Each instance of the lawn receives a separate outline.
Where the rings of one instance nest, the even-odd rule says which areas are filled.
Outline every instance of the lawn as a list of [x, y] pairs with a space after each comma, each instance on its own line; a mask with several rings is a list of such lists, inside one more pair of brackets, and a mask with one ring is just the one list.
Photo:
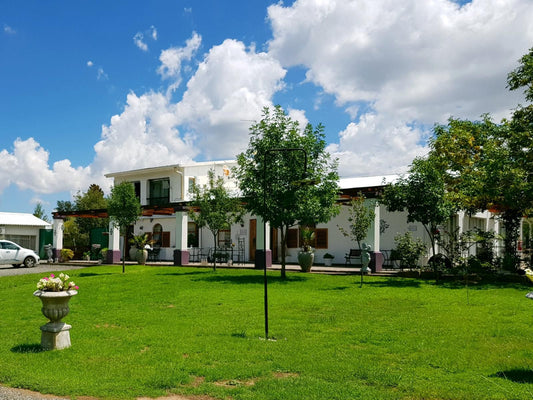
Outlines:
[[511, 283], [475, 285], [466, 289], [462, 284], [442, 284], [405, 278], [365, 277], [364, 288], [359, 288], [359, 277], [293, 273], [283, 282], [276, 271], [269, 274], [270, 333], [276, 340], [263, 341], [264, 328], [262, 271], [249, 270], [217, 270], [171, 267], [129, 266], [123, 275], [120, 266], [101, 266], [71, 272], [71, 277], [80, 287], [79, 294], [70, 301], [71, 312], [64, 320], [72, 325], [72, 348], [50, 352], [39, 351], [40, 327], [46, 321], [40, 312], [41, 302], [32, 295], [40, 274], [0, 278], [1, 309], [0, 384], [64, 396], [92, 396], [104, 399], [127, 399], [163, 396], [167, 394], [202, 395], [204, 399], [528, 399], [533, 398], [533, 302], [525, 297], [531, 287]]

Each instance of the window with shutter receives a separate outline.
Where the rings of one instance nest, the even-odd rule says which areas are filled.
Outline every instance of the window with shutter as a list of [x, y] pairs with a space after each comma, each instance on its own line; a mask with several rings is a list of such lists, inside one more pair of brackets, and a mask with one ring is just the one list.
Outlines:
[[298, 244], [298, 229], [289, 229], [287, 233], [287, 238], [286, 240], [287, 244], [287, 248], [295, 248], [299, 247]]

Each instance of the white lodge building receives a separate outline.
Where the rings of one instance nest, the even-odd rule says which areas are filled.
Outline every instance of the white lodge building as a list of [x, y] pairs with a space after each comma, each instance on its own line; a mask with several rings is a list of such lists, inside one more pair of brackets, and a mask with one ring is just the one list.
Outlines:
[[[114, 179], [114, 185], [126, 181], [133, 183], [144, 213], [132, 228], [129, 234], [149, 233], [155, 242], [154, 247], [158, 249], [157, 259], [163, 261], [173, 261], [176, 266], [213, 258], [214, 241], [211, 232], [206, 228], [200, 229], [188, 218], [187, 203], [191, 200], [189, 189], [194, 183], [201, 185], [207, 184], [208, 170], [215, 170], [215, 176], [223, 176], [229, 189], [237, 195], [237, 186], [231, 175], [231, 168], [237, 165], [235, 161], [216, 161], [181, 165], [174, 165], [111, 173], [105, 176]], [[341, 179], [340, 186], [339, 202], [346, 204], [351, 197], [363, 193], [369, 206], [375, 209], [375, 220], [368, 232], [365, 242], [371, 246], [373, 252], [372, 267], [379, 271], [383, 265], [390, 265], [389, 252], [395, 248], [394, 237], [398, 234], [409, 232], [425, 241], [430, 249], [428, 236], [420, 223], [407, 223], [407, 213], [389, 212], [376, 200], [376, 196], [384, 185], [393, 182], [398, 176], [387, 176]], [[263, 256], [256, 257], [256, 250], [261, 254], [264, 248], [263, 223], [260, 217], [246, 214], [241, 224], [235, 224], [229, 229], [220, 233], [217, 245], [217, 253], [225, 253], [236, 263], [254, 263], [258, 268], [263, 266]], [[352, 249], [357, 248], [357, 244], [341, 234], [338, 226], [348, 227], [348, 207], [342, 205], [340, 213], [327, 223], [317, 224], [315, 239], [315, 264], [323, 264], [323, 254], [331, 253], [336, 264], [344, 264], [346, 254]], [[488, 211], [474, 216], [457, 213], [450, 228], [466, 231], [474, 228], [499, 232], [499, 222]], [[267, 264], [279, 261], [281, 255], [278, 230], [267, 229]], [[294, 226], [289, 233], [287, 242], [287, 262], [296, 264], [299, 247], [298, 226]], [[108, 262], [119, 262], [121, 257], [119, 231], [110, 226]], [[62, 248], [62, 240], [54, 237], [54, 246], [57, 252]], [[54, 219], [54, 225], [62, 224], [62, 219]], [[53, 231], [61, 232], [61, 228]]]

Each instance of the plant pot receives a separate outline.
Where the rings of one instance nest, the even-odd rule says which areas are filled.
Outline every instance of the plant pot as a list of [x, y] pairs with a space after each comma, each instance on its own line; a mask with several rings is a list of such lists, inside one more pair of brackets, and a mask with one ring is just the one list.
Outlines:
[[40, 327], [42, 332], [41, 339], [41, 345], [44, 350], [56, 350], [67, 348], [71, 346], [69, 331], [72, 326], [60, 321], [70, 312], [69, 305], [70, 298], [78, 293], [76, 290], [53, 292], [36, 290], [33, 295], [40, 298], [43, 305], [41, 309], [44, 316], [49, 319], [48, 323]]
[[312, 252], [300, 251], [298, 254], [298, 262], [303, 272], [310, 272], [314, 261], [314, 253]]
[[324, 265], [327, 266], [332, 266], [332, 259], [330, 258], [324, 258]]
[[136, 258], [138, 262], [138, 264], [143, 265], [145, 265], [148, 258], [148, 251], [145, 249], [137, 249], [137, 253]]
[[137, 260], [137, 247], [133, 246], [129, 248], [129, 257], [130, 261], [134, 261]]

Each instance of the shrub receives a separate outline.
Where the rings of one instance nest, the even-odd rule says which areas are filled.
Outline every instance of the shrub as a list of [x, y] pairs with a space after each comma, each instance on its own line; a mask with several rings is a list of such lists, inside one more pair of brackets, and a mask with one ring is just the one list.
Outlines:
[[71, 260], [74, 256], [74, 252], [70, 249], [64, 248], [65, 249], [61, 249], [60, 254], [62, 262], [63, 261], [67, 261]]
[[418, 267], [418, 260], [427, 250], [425, 245], [420, 238], [414, 239], [409, 231], [404, 234], [399, 234], [395, 236], [396, 248], [396, 254], [401, 263], [401, 267]]

